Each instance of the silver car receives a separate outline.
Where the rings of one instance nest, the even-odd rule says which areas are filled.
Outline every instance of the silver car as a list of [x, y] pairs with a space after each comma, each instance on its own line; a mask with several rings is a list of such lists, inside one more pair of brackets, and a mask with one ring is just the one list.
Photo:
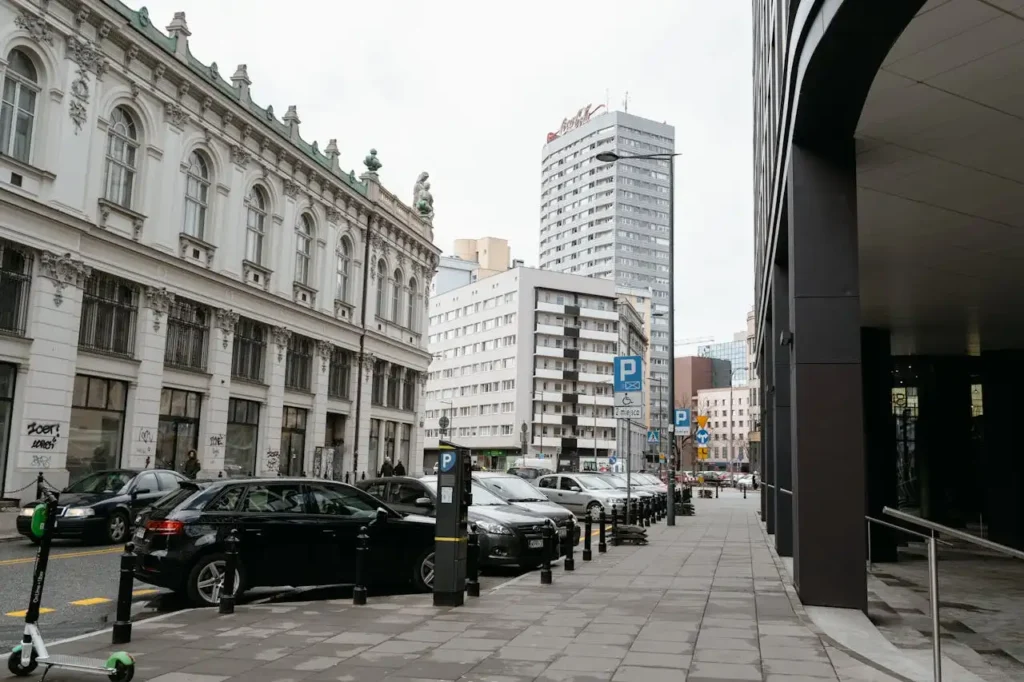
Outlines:
[[589, 473], [563, 473], [541, 476], [534, 484], [552, 501], [578, 514], [588, 514], [594, 519], [599, 519], [602, 508], [610, 515], [612, 505], [624, 506], [627, 496], [626, 491], [614, 487], [600, 475]]
[[[639, 479], [634, 475], [631, 475], [628, 487], [632, 489], [632, 497], [641, 499], [655, 497], [657, 493], [649, 489], [648, 483]], [[606, 473], [601, 475], [611, 486], [619, 490], [625, 491], [627, 488], [627, 479], [625, 474], [618, 474]]]

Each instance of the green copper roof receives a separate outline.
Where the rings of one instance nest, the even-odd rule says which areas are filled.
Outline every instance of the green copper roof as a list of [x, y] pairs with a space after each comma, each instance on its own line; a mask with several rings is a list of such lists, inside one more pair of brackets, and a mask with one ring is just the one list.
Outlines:
[[[246, 106], [241, 103], [239, 90], [221, 76], [215, 64], [206, 65], [194, 57], [189, 49], [187, 56], [187, 65], [190, 70], [204, 81], [213, 85], [226, 96], [230, 97], [245, 108], [264, 125], [283, 138], [284, 142], [300, 151], [325, 171], [360, 194], [367, 195], [367, 185], [355, 179], [350, 174], [340, 170], [336, 173], [332, 168], [330, 158], [323, 154], [311, 144], [300, 139], [296, 142], [292, 142], [289, 127], [277, 119], [271, 107], [263, 108], [251, 101]], [[138, 10], [133, 10], [118, 0], [103, 0], [106, 5], [125, 18], [133, 28], [155, 45], [172, 56], [176, 54], [177, 38], [165, 34], [153, 25], [146, 7], [142, 7]]]

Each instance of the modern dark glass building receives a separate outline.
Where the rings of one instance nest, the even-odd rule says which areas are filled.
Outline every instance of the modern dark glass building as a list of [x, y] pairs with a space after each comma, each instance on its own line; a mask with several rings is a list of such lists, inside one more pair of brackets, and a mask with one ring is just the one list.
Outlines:
[[[756, 335], [753, 345], [762, 388], [763, 517], [781, 555], [793, 557], [795, 583], [804, 604], [866, 609], [866, 515], [877, 516], [888, 505], [1019, 548], [1024, 546], [1024, 456], [1018, 423], [1024, 411], [1024, 92], [1024, 13], [1020, 2], [980, 0], [754, 0], [754, 106]], [[873, 528], [871, 538], [874, 561], [895, 560], [898, 537]]]

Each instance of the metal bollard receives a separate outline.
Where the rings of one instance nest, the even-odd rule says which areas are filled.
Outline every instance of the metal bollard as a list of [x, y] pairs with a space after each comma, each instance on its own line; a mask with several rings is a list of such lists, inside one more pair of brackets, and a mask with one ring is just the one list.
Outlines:
[[650, 527], [651, 523], [650, 512], [650, 506], [648, 500], [643, 500], [643, 525], [646, 527]]
[[715, 498], [718, 499], [719, 497], [720, 484], [716, 483], [715, 490]]
[[232, 528], [226, 540], [225, 563], [225, 571], [219, 597], [219, 614], [234, 614], [236, 585], [235, 580], [238, 562], [238, 546], [239, 538], [237, 528]]
[[592, 561], [592, 516], [588, 511], [585, 518], [584, 531], [584, 538], [583, 561]]
[[36, 486], [36, 500], [40, 500], [43, 499], [44, 489], [44, 476], [41, 471], [37, 473]]
[[466, 592], [468, 597], [480, 597], [480, 587], [478, 578], [479, 574], [479, 537], [475, 529], [471, 529], [468, 536], [466, 565], [467, 569], [466, 586]]
[[611, 533], [612, 531], [611, 544], [616, 547], [618, 543], [618, 513], [617, 506], [613, 504], [612, 511], [612, 524]]
[[543, 542], [543, 559], [540, 574], [540, 581], [542, 585], [552, 585], [551, 557], [553, 546], [553, 531], [550, 525], [545, 525], [542, 530]]
[[565, 571], [575, 571], [575, 562], [573, 554], [574, 548], [575, 533], [576, 529], [575, 520], [570, 518], [566, 531], [566, 552], [563, 566]]
[[127, 542], [120, 558], [120, 570], [116, 611], [116, 619], [112, 629], [112, 644], [125, 644], [131, 641], [132, 624], [131, 619], [132, 594], [134, 583], [134, 570], [136, 559], [134, 552], [134, 546], [133, 542]]
[[742, 486], [743, 494], [743, 499], [747, 499], [747, 486], [745, 485]]
[[606, 514], [604, 509], [602, 507], [599, 517], [599, 540], [598, 549], [599, 553], [607, 553], [606, 534]]
[[353, 589], [353, 605], [365, 605], [367, 602], [367, 591], [364, 580], [366, 556], [369, 551], [369, 538], [367, 526], [362, 526], [357, 537], [356, 559], [355, 572], [355, 585]]

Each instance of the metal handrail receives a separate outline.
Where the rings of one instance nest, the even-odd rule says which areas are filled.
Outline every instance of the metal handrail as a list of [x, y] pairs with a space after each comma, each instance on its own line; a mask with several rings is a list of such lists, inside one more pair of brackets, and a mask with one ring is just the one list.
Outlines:
[[955, 538], [1019, 559], [1024, 560], [1024, 551], [1019, 550], [942, 525], [901, 511], [892, 509], [888, 507], [883, 507], [883, 514], [929, 529], [934, 533], [943, 534]]

